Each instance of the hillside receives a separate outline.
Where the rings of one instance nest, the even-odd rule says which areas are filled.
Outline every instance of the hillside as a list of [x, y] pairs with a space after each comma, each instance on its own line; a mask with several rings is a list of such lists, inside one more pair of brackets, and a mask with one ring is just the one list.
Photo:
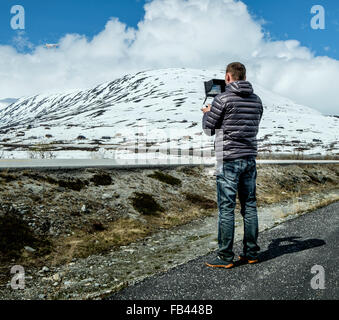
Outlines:
[[[3, 147], [2, 157], [11, 158], [43, 157], [70, 158], [91, 158], [134, 157], [135, 142], [141, 143], [141, 147], [152, 148], [151, 157], [167, 156], [166, 148], [170, 145], [175, 150], [179, 149], [192, 152], [213, 149], [213, 138], [203, 135], [201, 127], [201, 108], [204, 97], [203, 82], [215, 77], [222, 78], [224, 73], [192, 69], [163, 69], [142, 72], [102, 84], [92, 89], [49, 95], [40, 95], [22, 98], [0, 110], [0, 141]], [[253, 83], [255, 91], [262, 98], [264, 105], [264, 114], [258, 138], [261, 152], [318, 155], [329, 155], [338, 154], [338, 118], [325, 116], [311, 108], [297, 104], [290, 100], [265, 89]]]

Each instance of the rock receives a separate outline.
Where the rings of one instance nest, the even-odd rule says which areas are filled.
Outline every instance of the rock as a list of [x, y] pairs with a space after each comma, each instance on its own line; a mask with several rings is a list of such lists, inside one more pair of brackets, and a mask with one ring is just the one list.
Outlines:
[[34, 253], [36, 250], [34, 248], [27, 246], [24, 247], [24, 248], [27, 252]]
[[44, 277], [40, 279], [45, 282], [49, 282], [52, 281], [52, 278], [48, 277]]
[[59, 273], [57, 273], [53, 275], [52, 278], [54, 281], [58, 282], [62, 279], [61, 278]]
[[102, 195], [102, 200], [106, 200], [112, 198], [112, 195], [111, 195], [107, 193], [106, 193]]
[[51, 270], [46, 266], [45, 266], [40, 270], [43, 272], [48, 272]]
[[126, 249], [123, 251], [131, 254], [135, 252], [137, 250], [131, 249]]
[[72, 286], [73, 284], [73, 282], [71, 281], [66, 281], [63, 283], [66, 288], [68, 288]]
[[39, 294], [38, 298], [41, 300], [45, 299], [46, 298], [45, 294]]
[[80, 283], [82, 284], [86, 284], [94, 281], [94, 278], [86, 278], [88, 279], [81, 280]]

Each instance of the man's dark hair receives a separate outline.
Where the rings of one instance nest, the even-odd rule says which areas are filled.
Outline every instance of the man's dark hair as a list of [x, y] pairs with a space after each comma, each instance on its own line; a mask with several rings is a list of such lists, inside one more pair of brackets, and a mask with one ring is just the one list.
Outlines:
[[246, 76], [246, 69], [244, 65], [242, 63], [238, 62], [233, 62], [227, 66], [226, 73], [230, 73], [235, 81], [244, 80], [245, 80]]

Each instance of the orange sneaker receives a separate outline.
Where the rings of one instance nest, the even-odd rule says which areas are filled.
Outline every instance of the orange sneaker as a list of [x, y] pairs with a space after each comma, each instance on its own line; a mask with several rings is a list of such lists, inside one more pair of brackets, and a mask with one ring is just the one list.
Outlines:
[[259, 262], [259, 260], [257, 259], [252, 259], [252, 260], [245, 257], [241, 255], [239, 256], [239, 260], [241, 263], [245, 263], [254, 264]]
[[220, 268], [224, 268], [229, 269], [234, 267], [234, 263], [232, 262], [227, 262], [218, 257], [217, 258], [209, 262], [205, 262], [205, 265], [209, 267]]

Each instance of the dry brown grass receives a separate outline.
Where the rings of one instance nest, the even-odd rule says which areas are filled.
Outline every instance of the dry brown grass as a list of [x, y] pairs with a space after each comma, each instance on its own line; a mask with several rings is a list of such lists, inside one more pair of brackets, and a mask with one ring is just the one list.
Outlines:
[[106, 230], [98, 232], [90, 233], [80, 230], [70, 237], [64, 238], [59, 238], [53, 252], [46, 258], [50, 261], [52, 265], [58, 265], [71, 262], [73, 258], [84, 258], [94, 254], [104, 253], [109, 251], [142, 239], [161, 229], [167, 229], [186, 224], [200, 218], [214, 214], [216, 210], [210, 209], [202, 209], [196, 206], [187, 206], [182, 211], [176, 210], [165, 213], [160, 213], [156, 215], [147, 215], [143, 217], [145, 221], [141, 221], [128, 218], [122, 218], [106, 226]]
[[[215, 180], [209, 185], [204, 185], [206, 180], [211, 178], [201, 174], [202, 170], [196, 170], [184, 168], [176, 172], [187, 176], [182, 179], [182, 187], [176, 186], [168, 192], [172, 186], [166, 183], [164, 188], [147, 189], [165, 210], [156, 210], [155, 214], [145, 214], [139, 211], [140, 219], [125, 218], [127, 216], [116, 216], [115, 221], [105, 222], [101, 216], [95, 216], [95, 212], [101, 211], [113, 216], [114, 204], [114, 198], [111, 206], [105, 207], [106, 201], [102, 201], [98, 198], [90, 200], [70, 188], [60, 193], [55, 193], [55, 185], [47, 183], [52, 179], [47, 174], [39, 175], [28, 172], [15, 173], [2, 171], [0, 175], [0, 188], [10, 188], [0, 194], [9, 203], [16, 201], [13, 194], [10, 198], [9, 192], [14, 185], [23, 182], [39, 185], [41, 183], [48, 187], [42, 197], [35, 195], [36, 200], [25, 196], [31, 203], [38, 206], [42, 204], [46, 206], [45, 210], [51, 207], [62, 208], [62, 215], [66, 217], [70, 215], [87, 225], [75, 224], [71, 230], [72, 236], [67, 236], [64, 232], [61, 236], [51, 237], [51, 252], [44, 257], [36, 257], [27, 253], [21, 258], [25, 259], [25, 264], [41, 265], [50, 263], [56, 265], [70, 262], [74, 258], [83, 258], [95, 254], [100, 254], [119, 247], [142, 239], [162, 229], [169, 229], [217, 213], [215, 186]], [[281, 167], [277, 166], [258, 166], [257, 197], [259, 206], [263, 206], [278, 203], [284, 200], [296, 199], [315, 192], [322, 193], [338, 188], [339, 167], [335, 165], [321, 166], [310, 165]], [[138, 189], [134, 188], [131, 197], [126, 199], [124, 205], [128, 206], [126, 212], [133, 212], [133, 195]], [[80, 208], [84, 202], [90, 213], [83, 214], [85, 219], [81, 220]], [[310, 209], [314, 209], [329, 204], [330, 199], [316, 204]], [[116, 173], [115, 179], [124, 179], [124, 175]], [[193, 181], [195, 185], [194, 193], [189, 193]], [[160, 183], [155, 179], [147, 177], [154, 183]], [[128, 191], [128, 182], [122, 192]], [[322, 174], [327, 179], [321, 179]], [[137, 205], [140, 206], [140, 198]], [[112, 181], [107, 181], [105, 185]], [[75, 216], [76, 212], [79, 216]]]
[[[328, 198], [326, 199], [322, 199], [315, 203], [307, 205], [307, 208], [303, 205], [298, 206], [298, 203], [295, 210], [293, 214], [296, 215], [305, 214], [309, 212], [312, 212], [320, 208], [325, 207], [331, 204], [339, 201], [339, 195]], [[282, 213], [280, 217], [281, 218], [285, 218], [289, 216], [291, 214], [287, 213]]]
[[[280, 167], [279, 170], [273, 168], [277, 166], [271, 166], [272, 170], [268, 172], [268, 169], [264, 170], [265, 166], [263, 165], [258, 165], [257, 193], [258, 205], [261, 206], [273, 204], [286, 200], [296, 199], [305, 195], [315, 192], [325, 192], [339, 187], [338, 180], [339, 166], [334, 164], [320, 166], [312, 165], [292, 166]], [[321, 176], [317, 178], [316, 174], [320, 167], [326, 175], [326, 179], [321, 180]]]
[[106, 229], [100, 232], [88, 233], [81, 230], [77, 231], [70, 237], [59, 239], [52, 254], [48, 258], [51, 262], [52, 265], [58, 265], [71, 262], [73, 258], [84, 258], [93, 254], [104, 253], [110, 250], [130, 243], [143, 238], [150, 234], [153, 230], [148, 226], [136, 220], [123, 218], [109, 224]]
[[172, 207], [175, 209], [164, 212], [160, 212], [155, 215], [144, 215], [142, 220], [136, 220], [129, 218], [121, 218], [105, 226], [105, 230], [90, 233], [82, 230], [77, 230], [72, 236], [68, 237], [58, 238], [55, 244], [53, 251], [46, 259], [53, 265], [58, 265], [71, 262], [75, 258], [84, 258], [94, 254], [103, 253], [142, 239], [161, 229], [167, 229], [186, 224], [200, 218], [209, 216], [215, 213], [215, 208], [204, 209], [198, 204], [193, 206], [188, 200], [183, 206], [183, 202]]

